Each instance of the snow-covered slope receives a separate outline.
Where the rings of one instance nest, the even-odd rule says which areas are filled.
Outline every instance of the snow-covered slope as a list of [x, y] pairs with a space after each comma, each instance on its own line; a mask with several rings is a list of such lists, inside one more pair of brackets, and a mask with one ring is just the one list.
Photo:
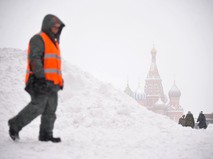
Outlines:
[[12, 142], [8, 136], [8, 131], [7, 120], [16, 114], [29, 102], [30, 98], [28, 94], [24, 91], [24, 78], [26, 66], [26, 52], [15, 49], [0, 49], [0, 121], [1, 134], [0, 143], [0, 159], [17, 158], [40, 158], [44, 159], [49, 158], [56, 158], [101, 159], [105, 158], [110, 159], [134, 159], [145, 158], [156, 159], [161, 158], [172, 159], [185, 159], [189, 158], [202, 159], [210, 159], [213, 155], [213, 127], [209, 126], [207, 130], [196, 130], [189, 128], [183, 128], [167, 118], [149, 111], [125, 94], [113, 88], [110, 84], [102, 83], [89, 74], [79, 69], [63, 60], [63, 74], [65, 82], [65, 86], [63, 91], [59, 92], [59, 102], [54, 134], [62, 137], [63, 142], [59, 144], [37, 142], [37, 138], [40, 119], [38, 118], [31, 123], [20, 132], [21, 140], [17, 143]]

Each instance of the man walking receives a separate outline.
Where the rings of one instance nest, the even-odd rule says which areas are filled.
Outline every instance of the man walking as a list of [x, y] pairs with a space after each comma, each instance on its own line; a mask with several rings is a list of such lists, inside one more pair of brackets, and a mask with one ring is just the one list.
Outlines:
[[15, 140], [19, 139], [19, 133], [23, 127], [30, 123], [34, 119], [41, 114], [41, 120], [39, 136], [39, 141], [44, 141], [61, 142], [61, 139], [53, 137], [53, 133], [54, 123], [56, 119], [56, 111], [58, 99], [58, 91], [63, 88], [63, 80], [61, 70], [61, 58], [60, 54], [59, 43], [60, 35], [62, 30], [65, 25], [59, 18], [53, 15], [49, 14], [44, 17], [42, 25], [41, 32], [37, 34], [32, 37], [29, 43], [28, 52], [27, 69], [25, 81], [26, 85], [25, 90], [30, 94], [31, 98], [31, 102], [22, 110], [14, 117], [8, 121], [9, 129], [9, 134], [12, 139]]
[[203, 115], [203, 111], [201, 111], [198, 117], [197, 122], [199, 122], [198, 125], [200, 129], [204, 128], [205, 130], [207, 127], [206, 118], [204, 114]]

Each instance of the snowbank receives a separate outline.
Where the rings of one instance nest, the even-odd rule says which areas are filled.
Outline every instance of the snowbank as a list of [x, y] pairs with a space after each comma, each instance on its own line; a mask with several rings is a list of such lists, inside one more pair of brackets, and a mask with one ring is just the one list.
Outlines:
[[13, 116], [25, 106], [29, 102], [30, 98], [24, 90], [24, 78], [26, 66], [26, 54], [24, 51], [15, 49], [0, 49], [0, 81], [1, 85], [0, 94], [0, 130], [0, 159], [17, 158], [25, 159], [34, 158], [39, 158], [43, 159], [50, 158], [61, 158], [66, 159], [70, 158], [87, 159], [137, 159], [141, 158], [146, 159], [157, 159], [161, 158], [170, 159], [186, 159], [190, 158], [199, 159], [210, 159], [213, 155], [213, 126], [211, 125], [205, 130], [197, 130], [189, 128], [184, 128], [169, 119], [165, 116], [159, 115], [149, 111], [127, 95], [113, 88], [110, 84], [102, 83], [89, 74], [80, 70], [63, 60], [63, 72], [65, 83], [64, 91], [60, 92], [59, 104], [57, 112], [57, 120], [55, 126], [55, 136], [61, 136], [63, 141], [61, 144], [43, 143], [37, 141], [39, 122], [39, 117], [20, 132], [21, 140], [17, 143], [12, 142], [8, 136], [8, 131], [7, 120]]

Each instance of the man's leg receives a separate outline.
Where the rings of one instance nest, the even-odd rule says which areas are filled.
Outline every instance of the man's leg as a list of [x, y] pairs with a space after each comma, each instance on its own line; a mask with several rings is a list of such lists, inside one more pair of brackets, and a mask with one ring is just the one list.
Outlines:
[[53, 131], [54, 125], [56, 118], [56, 113], [55, 113], [57, 108], [58, 100], [58, 96], [57, 92], [51, 92], [48, 96], [48, 101], [45, 109], [43, 113], [42, 112], [41, 121], [39, 136], [39, 140], [42, 141], [47, 141], [60, 142], [60, 138], [53, 138]]
[[43, 113], [44, 110], [46, 105], [47, 105], [48, 97], [45, 95], [34, 95], [32, 96], [31, 97], [31, 102], [23, 109], [14, 117], [8, 121], [9, 127], [10, 127], [10, 131], [18, 133], [22, 128], [28, 124], [39, 115]]

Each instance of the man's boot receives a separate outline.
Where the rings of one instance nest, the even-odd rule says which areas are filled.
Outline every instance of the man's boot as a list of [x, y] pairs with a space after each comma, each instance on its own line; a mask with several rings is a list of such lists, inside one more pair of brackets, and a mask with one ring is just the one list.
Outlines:
[[61, 142], [61, 138], [59, 137], [53, 137], [53, 136], [46, 133], [40, 133], [39, 137], [39, 141], [47, 142], [50, 141], [54, 143], [56, 143]]
[[19, 132], [15, 130], [10, 127], [9, 130], [9, 135], [13, 141], [15, 141], [19, 140]]
[[15, 141], [19, 140], [19, 131], [18, 131], [11, 126], [15, 124], [11, 124], [11, 120], [8, 121], [9, 131], [9, 135], [13, 141]]
[[56, 143], [61, 142], [61, 138], [60, 137], [56, 137], [56, 138], [52, 136], [44, 137], [40, 137], [39, 135], [39, 141], [47, 142], [50, 141], [54, 143]]

